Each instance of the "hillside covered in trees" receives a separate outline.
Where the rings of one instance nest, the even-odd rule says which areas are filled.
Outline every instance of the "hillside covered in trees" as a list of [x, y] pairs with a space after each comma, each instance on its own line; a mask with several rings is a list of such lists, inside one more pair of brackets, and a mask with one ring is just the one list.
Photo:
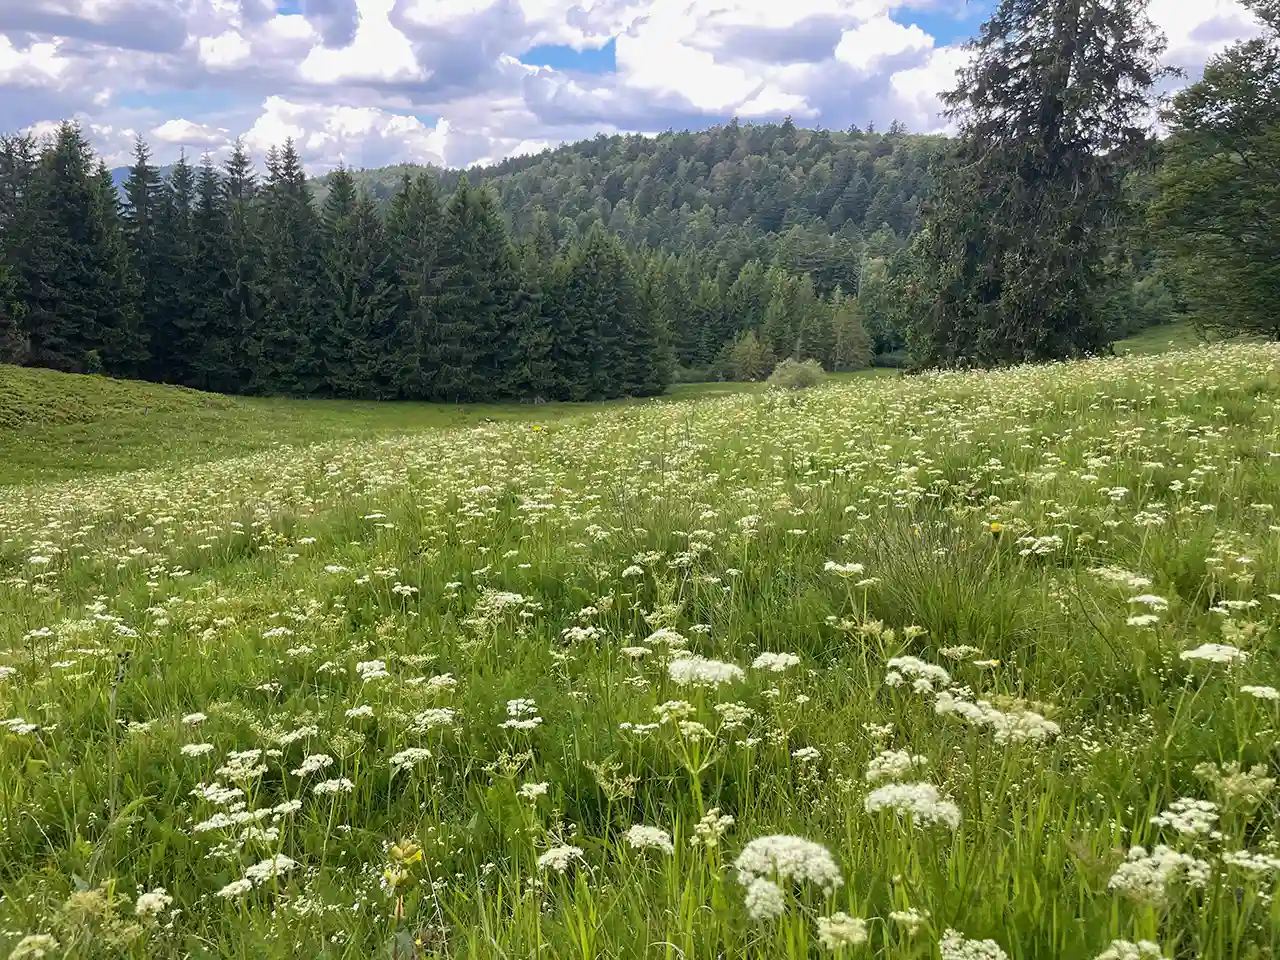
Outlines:
[[[0, 139], [0, 361], [119, 374], [230, 392], [464, 401], [604, 398], [658, 394], [674, 376], [761, 379], [783, 358], [814, 359], [832, 371], [903, 360], [917, 368], [1001, 364], [1095, 354], [1137, 328], [1187, 314], [1204, 326], [1276, 336], [1276, 95], [1280, 78], [1280, 8], [1275, 0], [1246, 0], [1271, 33], [1228, 50], [1166, 108], [1167, 141], [1151, 139], [1163, 43], [1139, 0], [1088, 0], [1097, 15], [1079, 20], [1080, 0], [1003, 0], [973, 45], [975, 63], [946, 97], [958, 138], [916, 137], [903, 130], [837, 132], [735, 122], [699, 132], [604, 137], [466, 172], [400, 168], [335, 174], [310, 182], [292, 142], [270, 152], [259, 172], [241, 145], [223, 165], [182, 161], [162, 174], [139, 141], [134, 165], [117, 183], [72, 123], [40, 143], [23, 134]], [[1113, 50], [1106, 23], [1133, 41]], [[1062, 57], [1092, 64], [1078, 76]]]

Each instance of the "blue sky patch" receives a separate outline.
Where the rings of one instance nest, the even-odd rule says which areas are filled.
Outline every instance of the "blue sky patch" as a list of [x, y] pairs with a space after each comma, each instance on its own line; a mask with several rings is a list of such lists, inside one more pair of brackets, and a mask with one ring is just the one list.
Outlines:
[[904, 25], [915, 25], [935, 38], [936, 45], [940, 47], [967, 40], [977, 35], [980, 26], [994, 7], [992, 0], [943, 0], [943, 3], [920, 4], [919, 9], [904, 8], [892, 15], [893, 19]]
[[597, 74], [616, 72], [616, 40], [612, 38], [597, 50], [589, 48], [579, 51], [564, 45], [540, 45], [529, 49], [519, 56], [520, 61], [531, 66], [540, 66], [563, 70]]

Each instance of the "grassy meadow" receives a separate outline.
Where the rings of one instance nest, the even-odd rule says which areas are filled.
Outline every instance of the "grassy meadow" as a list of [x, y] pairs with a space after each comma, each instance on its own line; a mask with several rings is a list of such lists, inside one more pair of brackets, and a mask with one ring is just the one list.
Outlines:
[[443, 411], [439, 408], [235, 400], [137, 385], [92, 386], [93, 397], [53, 402], [13, 372], [0, 387], [28, 397], [1, 431], [0, 518], [0, 957], [145, 958], [801, 958], [1269, 958], [1280, 952], [1280, 669], [1280, 346], [1235, 345], [987, 373], [865, 377], [793, 395], [707, 387], [674, 401], [579, 410]]

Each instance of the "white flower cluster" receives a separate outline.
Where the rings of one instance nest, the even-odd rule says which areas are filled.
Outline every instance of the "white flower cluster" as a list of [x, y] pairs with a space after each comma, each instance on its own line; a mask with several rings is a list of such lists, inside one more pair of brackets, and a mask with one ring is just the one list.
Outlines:
[[717, 847], [721, 839], [735, 823], [735, 818], [730, 815], [722, 815], [718, 807], [709, 810], [694, 827], [694, 836], [690, 839], [691, 845], [712, 848]]
[[361, 661], [356, 664], [356, 671], [362, 681], [367, 682], [390, 677], [385, 661], [381, 660]]
[[780, 834], [761, 837], [750, 841], [735, 860], [739, 881], [749, 887], [754, 880], [761, 879], [795, 883], [812, 883], [829, 895], [843, 884], [842, 874], [830, 852], [822, 845], [798, 836]]
[[873, 784], [885, 781], [900, 781], [907, 778], [917, 769], [927, 765], [927, 759], [921, 755], [912, 755], [905, 751], [885, 750], [869, 761], [864, 776], [866, 783]]
[[285, 875], [297, 866], [296, 861], [284, 855], [278, 854], [271, 858], [261, 861], [246, 868], [243, 878], [226, 885], [219, 892], [219, 897], [232, 898], [243, 895], [258, 886], [274, 878]]
[[731, 663], [695, 656], [690, 656], [673, 660], [668, 665], [668, 672], [672, 681], [680, 686], [691, 686], [717, 687], [723, 684], [742, 680], [745, 674], [741, 667]]
[[1216, 643], [1205, 643], [1193, 649], [1184, 651], [1179, 656], [1184, 661], [1202, 661], [1223, 664], [1242, 663], [1248, 659], [1249, 654], [1232, 645]]
[[1146, 960], [1151, 957], [1160, 960], [1165, 957], [1161, 946], [1153, 941], [1141, 940], [1135, 943], [1125, 940], [1113, 940], [1107, 949], [1097, 956], [1096, 960]]
[[994, 738], [997, 743], [1021, 742], [1043, 742], [1060, 734], [1060, 726], [1036, 712], [1024, 709], [1005, 712], [997, 709], [985, 700], [974, 701], [968, 698], [963, 690], [955, 692], [944, 690], [938, 692], [935, 702], [935, 712], [939, 715], [955, 715], [976, 726], [986, 726], [994, 731]]
[[432, 755], [429, 749], [412, 747], [400, 751], [391, 757], [390, 762], [394, 773], [406, 770], [425, 760], [430, 759]]
[[1181, 798], [1171, 804], [1169, 808], [1160, 814], [1150, 818], [1153, 825], [1170, 827], [1180, 834], [1194, 836], [1207, 836], [1220, 839], [1221, 833], [1215, 828], [1219, 817], [1217, 805], [1209, 801], [1190, 798]]
[[425, 733], [435, 728], [450, 726], [454, 724], [456, 717], [456, 710], [446, 707], [430, 708], [415, 715], [409, 729], [417, 733]]
[[872, 813], [890, 809], [899, 814], [910, 814], [915, 825], [943, 824], [954, 830], [958, 828], [961, 818], [961, 812], [955, 803], [942, 797], [937, 787], [927, 782], [912, 783], [891, 783], [880, 787], [868, 794], [864, 801], [866, 811]]
[[1240, 688], [1241, 692], [1260, 700], [1275, 701], [1280, 700], [1280, 690], [1271, 686], [1265, 686], [1247, 685]]
[[334, 761], [332, 757], [327, 755], [317, 754], [319, 755], [311, 755], [305, 758], [299, 767], [291, 771], [293, 775], [302, 777], [323, 770], [332, 765]]
[[537, 858], [537, 866], [543, 870], [551, 870], [564, 874], [576, 862], [581, 860], [583, 856], [583, 850], [579, 847], [572, 845], [561, 845], [548, 850]]
[[752, 668], [777, 673], [785, 672], [789, 668], [799, 665], [801, 661], [799, 657], [793, 653], [779, 652], [766, 652], [759, 653], [752, 663]]
[[1209, 878], [1210, 868], [1206, 862], [1180, 852], [1161, 844], [1149, 852], [1141, 846], [1130, 848], [1125, 862], [1119, 866], [1109, 881], [1108, 888], [1138, 901], [1158, 905], [1164, 902], [1169, 884], [1180, 876], [1189, 886], [1202, 887]]
[[139, 895], [135, 903], [135, 914], [140, 917], [152, 920], [169, 907], [173, 899], [162, 886], [153, 890]]
[[652, 849], [663, 853], [670, 854], [674, 852], [674, 848], [672, 838], [668, 832], [659, 828], [650, 826], [637, 824], [630, 827], [623, 836], [630, 848], [638, 850]]
[[514, 699], [508, 701], [506, 710], [509, 718], [500, 725], [501, 728], [525, 731], [533, 730], [543, 722], [541, 717], [537, 715], [537, 705], [533, 699]]
[[819, 942], [824, 948], [835, 951], [847, 947], [856, 946], [866, 943], [868, 939], [868, 927], [865, 920], [853, 917], [843, 912], [837, 912], [828, 917], [818, 917], [817, 924]]
[[758, 921], [775, 919], [783, 914], [786, 908], [784, 891], [776, 883], [764, 878], [756, 877], [746, 884], [744, 904], [751, 917]]
[[950, 674], [943, 668], [911, 656], [892, 657], [887, 664], [889, 669], [885, 681], [886, 685], [893, 687], [901, 686], [910, 681], [913, 691], [917, 693], [933, 693], [937, 689], [948, 687], [952, 682]]
[[1280, 872], [1280, 857], [1259, 853], [1252, 853], [1246, 850], [1225, 852], [1222, 856], [1222, 862], [1227, 865], [1236, 867], [1252, 873]]
[[969, 939], [953, 929], [946, 929], [939, 944], [940, 960], [1008, 960], [1008, 956], [994, 940], [985, 940]]

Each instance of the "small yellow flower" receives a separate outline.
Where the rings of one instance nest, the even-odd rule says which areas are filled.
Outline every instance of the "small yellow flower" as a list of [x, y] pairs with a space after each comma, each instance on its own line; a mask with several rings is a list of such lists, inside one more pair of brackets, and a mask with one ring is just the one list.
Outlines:
[[990, 527], [990, 531], [993, 537], [999, 537], [1003, 529], [1003, 525], [999, 522], [991, 522]]

